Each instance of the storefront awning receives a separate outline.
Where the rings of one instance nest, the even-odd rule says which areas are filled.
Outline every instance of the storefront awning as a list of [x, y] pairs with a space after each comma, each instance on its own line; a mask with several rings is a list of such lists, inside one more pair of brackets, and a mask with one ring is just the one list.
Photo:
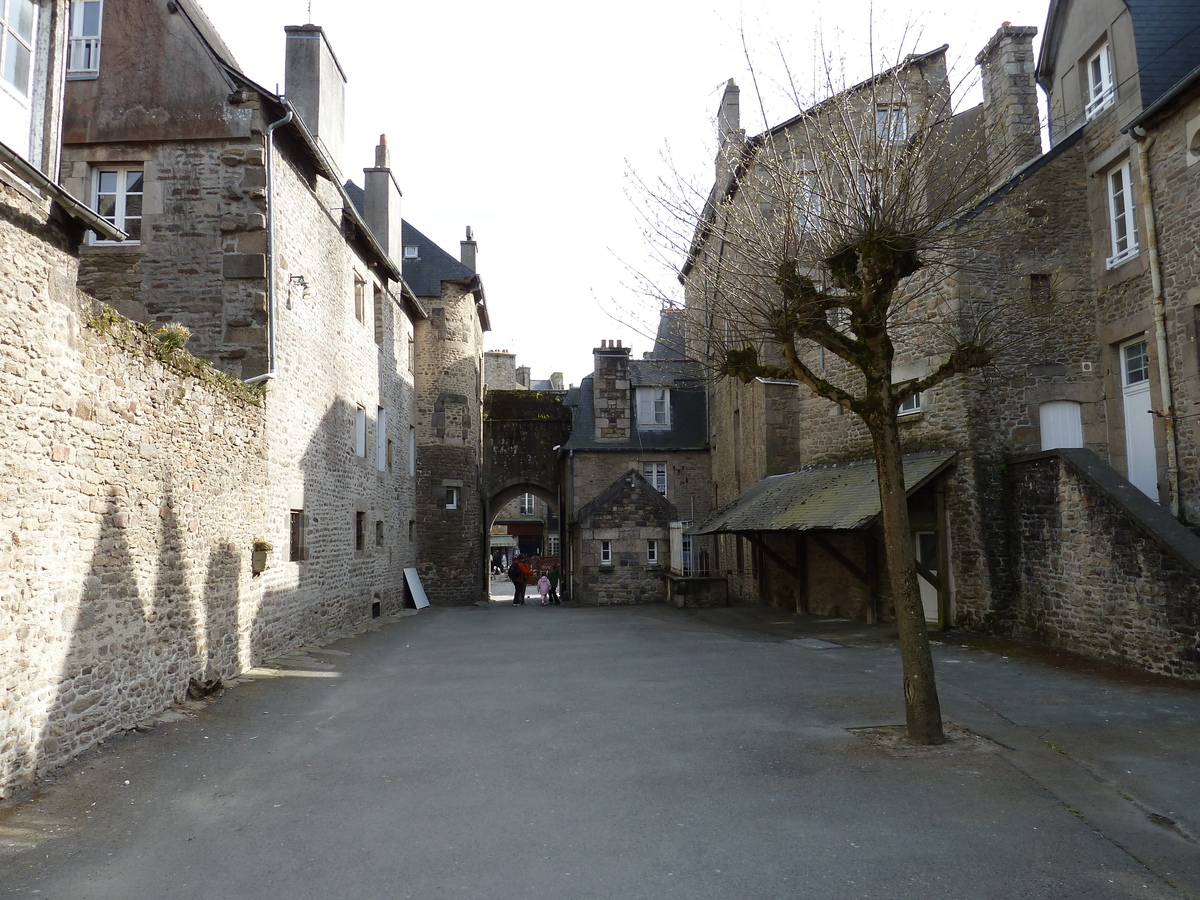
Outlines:
[[518, 542], [516, 537], [511, 535], [497, 535], [493, 534], [489, 536], [489, 542], [491, 547], [497, 549], [517, 546]]
[[[789, 531], [832, 531], [857, 530], [869, 526], [881, 511], [875, 460], [867, 460], [813, 467], [764, 479], [746, 491], [737, 499], [689, 530], [689, 534], [750, 533]], [[954, 461], [956, 454], [952, 451], [904, 456], [904, 477], [909, 497]]]

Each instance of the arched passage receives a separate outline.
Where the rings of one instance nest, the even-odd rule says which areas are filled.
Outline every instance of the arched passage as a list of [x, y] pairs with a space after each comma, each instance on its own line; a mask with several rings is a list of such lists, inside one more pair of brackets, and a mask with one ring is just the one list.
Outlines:
[[[492, 566], [502, 553], [492, 553], [499, 548], [509, 560], [514, 549], [542, 557], [556, 555], [562, 544], [561, 523], [561, 465], [557, 450], [569, 439], [571, 428], [571, 409], [564, 404], [565, 392], [520, 390], [506, 391], [488, 390], [484, 400], [484, 465], [482, 473], [486, 538], [485, 565]], [[530, 494], [538, 503], [529, 504], [535, 508], [522, 513], [518, 500]]]

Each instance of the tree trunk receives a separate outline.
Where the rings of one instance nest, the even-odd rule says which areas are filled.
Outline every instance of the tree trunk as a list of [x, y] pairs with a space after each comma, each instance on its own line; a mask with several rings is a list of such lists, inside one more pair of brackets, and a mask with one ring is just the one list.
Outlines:
[[895, 412], [889, 409], [867, 422], [874, 444], [878, 476], [885, 550], [890, 587], [894, 602], [902, 661], [906, 720], [909, 737], [916, 743], [931, 745], [945, 743], [928, 633], [917, 581], [903, 472], [902, 454]]

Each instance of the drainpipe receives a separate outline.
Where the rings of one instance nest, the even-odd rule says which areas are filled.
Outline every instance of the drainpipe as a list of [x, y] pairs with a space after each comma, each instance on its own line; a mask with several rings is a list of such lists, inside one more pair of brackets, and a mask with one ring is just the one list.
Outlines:
[[1148, 257], [1152, 284], [1152, 304], [1157, 355], [1158, 377], [1164, 408], [1161, 417], [1164, 423], [1167, 460], [1167, 484], [1169, 508], [1172, 516], [1179, 518], [1180, 506], [1178, 484], [1179, 476], [1174, 399], [1170, 375], [1165, 317], [1165, 304], [1156, 231], [1156, 224], [1149, 159], [1149, 152], [1155, 141], [1148, 137], [1144, 129], [1137, 127], [1131, 132], [1139, 144], [1139, 169], [1145, 213]]
[[273, 134], [276, 129], [292, 121], [294, 117], [294, 111], [289, 109], [285, 116], [279, 120], [269, 124], [266, 130], [266, 190], [267, 196], [266, 247], [266, 261], [268, 281], [267, 301], [268, 323], [268, 369], [266, 373], [246, 380], [244, 384], [253, 384], [272, 379], [276, 376], [276, 274], [274, 258], [273, 171]]

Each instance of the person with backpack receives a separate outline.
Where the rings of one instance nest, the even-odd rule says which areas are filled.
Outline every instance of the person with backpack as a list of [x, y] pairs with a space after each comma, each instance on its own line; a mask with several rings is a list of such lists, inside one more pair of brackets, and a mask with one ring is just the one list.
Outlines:
[[527, 583], [534, 577], [524, 555], [518, 554], [508, 570], [508, 574], [515, 587], [513, 606], [523, 605]]

